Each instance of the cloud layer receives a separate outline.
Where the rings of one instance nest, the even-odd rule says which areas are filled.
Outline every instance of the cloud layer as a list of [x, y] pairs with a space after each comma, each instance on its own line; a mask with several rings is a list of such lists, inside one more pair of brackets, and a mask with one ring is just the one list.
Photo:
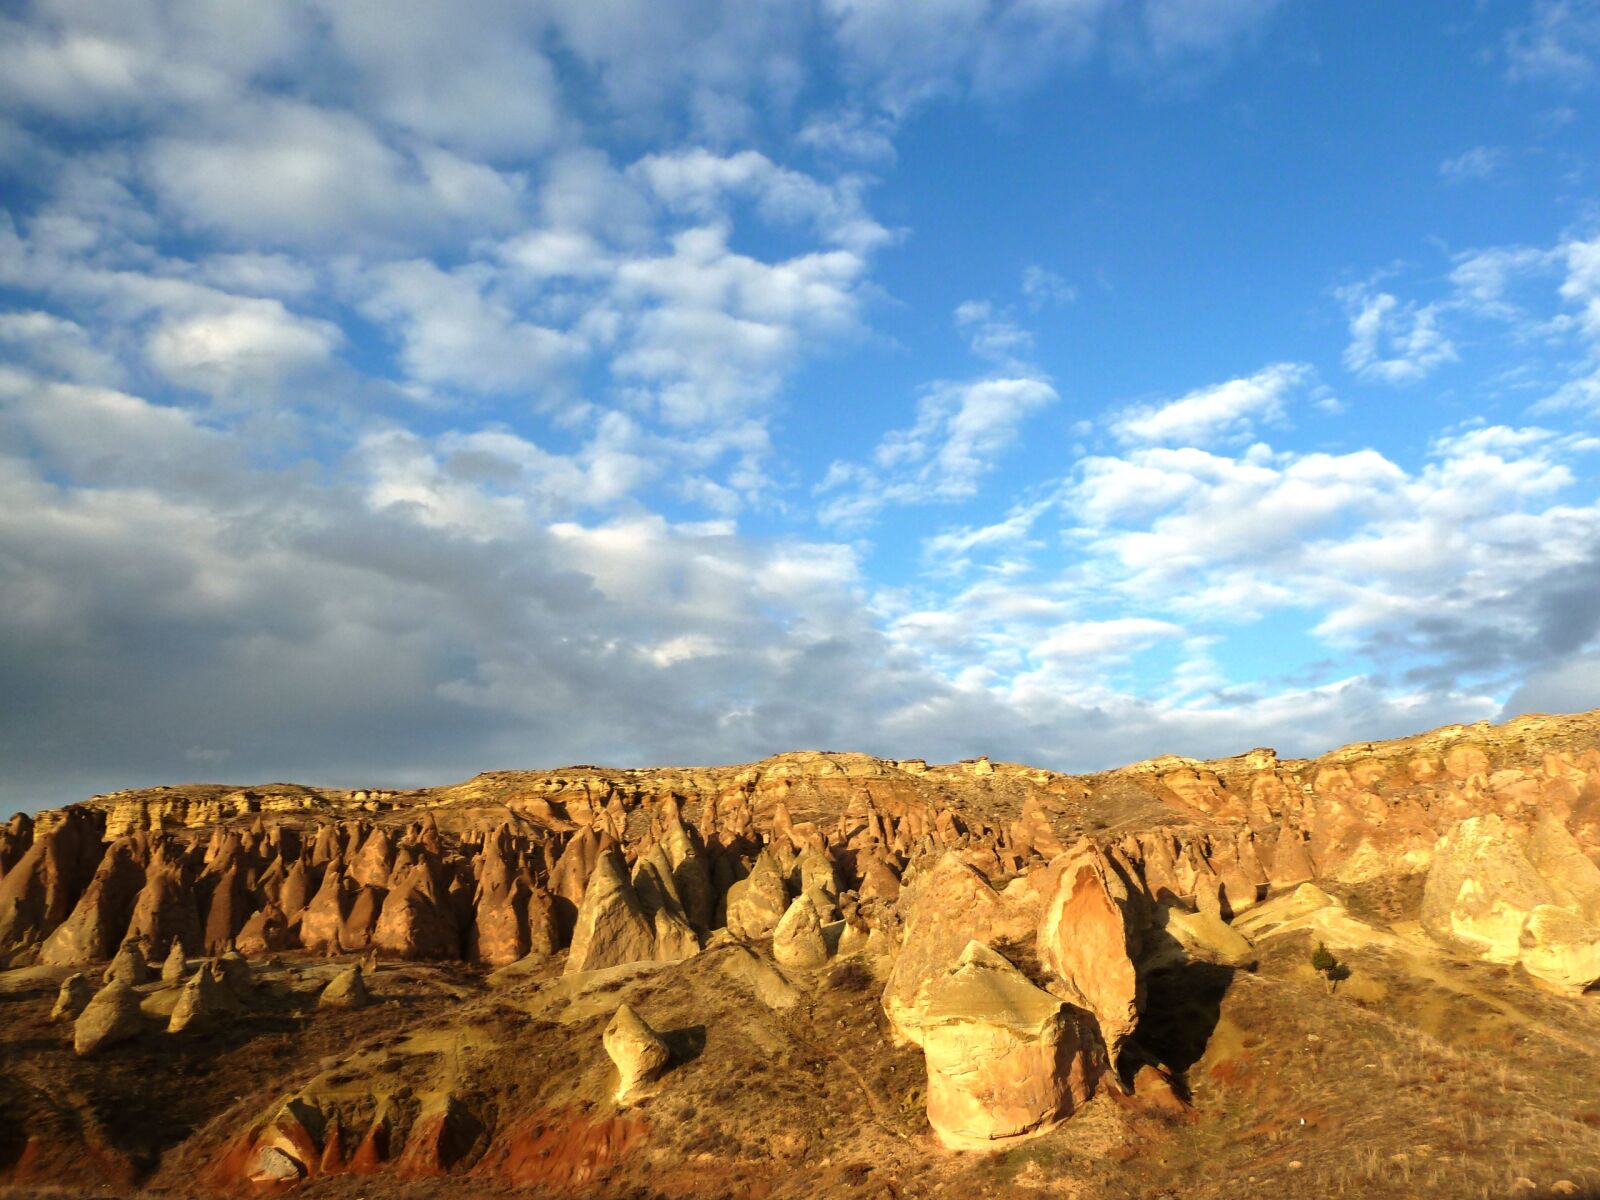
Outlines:
[[[1056, 79], [1105, 76], [1145, 96], [1203, 80], [1251, 54], [1281, 16], [1275, 0], [943, 0], [914, 9], [886, 2], [484, 5], [467, 17], [432, 5], [32, 2], [0, 18], [0, 624], [0, 801], [30, 807], [110, 787], [206, 776], [391, 784], [433, 781], [502, 765], [735, 761], [808, 745], [944, 758], [983, 753], [1083, 769], [1160, 752], [1221, 753], [1267, 741], [1290, 753], [1528, 704], [1594, 704], [1600, 547], [1592, 418], [1600, 412], [1600, 239], [1580, 225], [1558, 238], [1450, 251], [1437, 271], [1353, 263], [1310, 298], [1341, 339], [1326, 352], [1255, 354], [1156, 392], [1085, 382], [1065, 323], [1111, 292], [1088, 265], [1028, 257], [970, 272], [951, 296], [896, 294], [890, 267], [926, 250], [893, 183], [902, 144], [942, 110], [1000, 112]], [[1538, 347], [1539, 370], [1514, 413], [1459, 415], [1382, 449], [1336, 424], [1352, 385], [1415, 395], [1492, 338]], [[1515, 87], [1584, 88], [1595, 49], [1585, 6], [1549, 2], [1495, 44]], [[1485, 145], [1426, 164], [1451, 187], [1492, 185], [1511, 159]], [[940, 353], [880, 389], [911, 311]], [[863, 364], [856, 392], [832, 395], [817, 374], [838, 360]]]

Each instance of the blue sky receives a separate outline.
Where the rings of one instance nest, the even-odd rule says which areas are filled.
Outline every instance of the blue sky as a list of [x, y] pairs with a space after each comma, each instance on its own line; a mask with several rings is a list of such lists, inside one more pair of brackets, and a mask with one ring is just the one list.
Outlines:
[[1268, 743], [1287, 755], [1459, 721], [1600, 705], [1600, 211], [1597, 190], [1600, 5], [1585, 0], [1332, 6], [1276, 0], [828, 0], [786, 4], [569, 0], [471, 5], [37, 0], [0, 16], [0, 801], [26, 808], [120, 786], [202, 778], [405, 785], [509, 766], [737, 761], [804, 746], [948, 759], [978, 753], [1082, 770], [1169, 752], [1217, 756]]

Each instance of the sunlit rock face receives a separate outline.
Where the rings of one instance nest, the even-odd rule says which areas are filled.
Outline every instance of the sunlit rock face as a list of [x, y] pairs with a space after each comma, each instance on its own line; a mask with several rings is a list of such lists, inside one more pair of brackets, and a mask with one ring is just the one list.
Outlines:
[[[227, 1130], [196, 1123], [207, 1188], [281, 1187], [345, 1171], [428, 1177], [473, 1171], [530, 1186], [582, 1187], [586, 1172], [616, 1169], [661, 1136], [660, 1111], [719, 1113], [725, 1097], [774, 1070], [780, 1106], [861, 1096], [860, 1128], [910, 1121], [898, 1134], [953, 1157], [1047, 1138], [1099, 1104], [1180, 1124], [1206, 1118], [1188, 1091], [1224, 997], [1257, 970], [1280, 986], [1382, 1006], [1384, 984], [1337, 973], [1365, 953], [1414, 968], [1428, 988], [1479, 962], [1497, 966], [1505, 988], [1542, 988], [1546, 1004], [1576, 1004], [1600, 974], [1600, 714], [1455, 728], [1291, 762], [1263, 749], [1212, 763], [1168, 758], [1075, 777], [981, 758], [947, 766], [808, 752], [726, 769], [506, 771], [415, 793], [339, 792], [308, 787], [149, 789], [8, 822], [0, 849], [0, 985], [37, 993], [38, 1020], [84, 1068], [132, 1078], [124, 1063], [177, 1048], [184, 1062], [282, 1031], [340, 1026], [299, 1094], [266, 1096]], [[761, 1145], [785, 1164], [805, 1163], [818, 1114], [781, 1121]], [[1271, 1021], [1250, 1033], [1250, 1054], [1272, 1044]], [[1326, 975], [1310, 964], [1317, 945], [1334, 956]], [[436, 1006], [413, 1031], [410, 1005]], [[531, 1101], [556, 1079], [560, 1102]]]

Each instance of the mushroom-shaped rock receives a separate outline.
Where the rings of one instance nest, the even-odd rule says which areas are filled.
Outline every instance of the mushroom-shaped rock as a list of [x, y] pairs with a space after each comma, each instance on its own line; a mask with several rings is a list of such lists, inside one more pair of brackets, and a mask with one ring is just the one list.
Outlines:
[[615, 1094], [617, 1103], [628, 1103], [645, 1084], [655, 1079], [665, 1068], [670, 1058], [670, 1051], [667, 1045], [645, 1021], [625, 1002], [617, 1010], [603, 1035], [604, 1048], [618, 1069], [619, 1081]]
[[187, 960], [180, 941], [174, 940], [161, 969], [161, 980], [169, 982], [181, 980], [187, 972]]
[[567, 974], [654, 959], [656, 952], [655, 926], [645, 915], [618, 852], [608, 851], [600, 856], [589, 879], [574, 929], [569, 957], [563, 972]]
[[930, 985], [958, 962], [969, 941], [1025, 940], [1034, 934], [1039, 917], [1037, 908], [996, 892], [986, 879], [951, 850], [901, 895], [900, 909], [906, 926], [881, 1002], [897, 1041], [921, 1044], [920, 1017]]
[[358, 964], [352, 964], [337, 973], [324, 989], [319, 997], [318, 1005], [322, 1007], [357, 1009], [367, 1006], [372, 1000], [366, 987], [361, 968]]
[[108, 1046], [135, 1036], [141, 1031], [142, 1023], [139, 999], [132, 987], [120, 979], [113, 979], [95, 994], [74, 1023], [74, 1049], [79, 1056], [89, 1056]]
[[61, 983], [55, 1004], [50, 1015], [50, 1020], [76, 1019], [83, 1011], [93, 997], [93, 989], [83, 973], [77, 972], [66, 977]]
[[1130, 914], [1131, 902], [1126, 886], [1097, 848], [1090, 843], [1074, 851], [1061, 872], [1056, 890], [1047, 904], [1038, 937], [1039, 956], [1044, 965], [1060, 977], [1077, 1004], [1093, 1013], [1113, 1064], [1117, 1061], [1122, 1045], [1137, 1025], [1141, 1000], [1140, 980], [1136, 964], [1140, 951], [1140, 928]]
[[801, 895], [788, 908], [773, 934], [773, 956], [778, 963], [788, 968], [811, 969], [825, 965], [828, 959], [828, 947], [817, 910], [809, 895]]
[[224, 981], [222, 971], [213, 963], [200, 968], [185, 984], [169, 1019], [168, 1032], [178, 1033], [191, 1026], [205, 1023], [219, 1016], [235, 1012], [240, 1008], [238, 999]]
[[927, 1116], [944, 1147], [963, 1150], [986, 1149], [1045, 1133], [1088, 1100], [1102, 1065], [1092, 1038], [1083, 1038], [1075, 1012], [1061, 1000], [1036, 987], [1006, 959], [982, 943], [971, 941], [955, 966], [932, 984], [920, 1025], [928, 1073]]
[[139, 986], [149, 980], [149, 968], [143, 954], [136, 944], [129, 942], [122, 946], [104, 973], [104, 981], [120, 980], [131, 986]]

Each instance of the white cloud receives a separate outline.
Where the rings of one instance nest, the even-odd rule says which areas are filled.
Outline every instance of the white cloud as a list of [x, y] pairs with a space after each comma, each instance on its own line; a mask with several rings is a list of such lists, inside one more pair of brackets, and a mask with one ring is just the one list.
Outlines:
[[1506, 37], [1507, 72], [1513, 80], [1550, 82], [1573, 88], [1584, 87], [1600, 76], [1600, 6], [1592, 0], [1535, 0], [1532, 21], [1512, 30]]
[[1078, 290], [1059, 274], [1037, 264], [1030, 264], [1023, 269], [1021, 281], [1021, 291], [1031, 308], [1037, 310], [1047, 305], [1062, 305], [1071, 303], [1077, 299]]
[[1508, 161], [1505, 149], [1479, 145], [1440, 162], [1438, 170], [1440, 175], [1449, 183], [1489, 180], [1502, 171]]
[[1458, 359], [1454, 342], [1439, 328], [1439, 307], [1403, 302], [1390, 293], [1375, 291], [1361, 284], [1340, 288], [1337, 294], [1347, 310], [1351, 340], [1344, 354], [1345, 365], [1358, 376], [1394, 384], [1412, 383], [1425, 377], [1442, 364]]
[[988, 301], [969, 300], [959, 305], [954, 312], [955, 325], [967, 338], [969, 349], [979, 357], [1010, 366], [1019, 365], [1022, 354], [1033, 349], [1034, 340], [1031, 333], [1016, 323], [1007, 312], [999, 311]]
[[480, 9], [469, 16], [424, 0], [401, 0], [381, 5], [335, 3], [325, 6], [333, 41], [355, 66], [358, 85], [366, 89], [377, 112], [400, 128], [460, 151], [493, 159], [538, 152], [561, 137], [564, 122], [554, 68], [538, 46], [545, 24], [537, 6], [507, 5]]
[[723, 157], [701, 147], [689, 151], [647, 155], [632, 165], [628, 173], [643, 181], [668, 208], [705, 220], [726, 216], [728, 200], [746, 197], [754, 200], [765, 217], [776, 223], [806, 222], [812, 225], [827, 242], [864, 254], [886, 242], [891, 234], [867, 215], [860, 201], [860, 181], [847, 176], [831, 186], [801, 172], [781, 168], [759, 152], [749, 150]]
[[364, 310], [396, 331], [401, 343], [400, 358], [410, 376], [423, 384], [487, 393], [520, 392], [539, 400], [537, 390], [582, 352], [582, 340], [572, 334], [521, 319], [512, 304], [492, 291], [492, 277], [485, 269], [469, 266], [448, 273], [425, 259], [386, 264], [373, 270], [365, 280]]
[[41, 311], [0, 313], [0, 343], [8, 347], [9, 353], [19, 355], [39, 370], [80, 382], [115, 383], [123, 373], [114, 359], [96, 346], [87, 331], [76, 322]]
[[522, 180], [440, 149], [422, 146], [407, 154], [394, 147], [358, 117], [284, 99], [262, 99], [229, 111], [211, 127], [166, 134], [153, 140], [146, 155], [146, 176], [168, 208], [195, 226], [266, 245], [341, 250], [364, 244], [377, 245], [470, 229], [475, 236], [512, 228], [521, 207]]
[[154, 328], [146, 342], [147, 357], [155, 367], [176, 384], [219, 395], [261, 384], [274, 385], [288, 377], [324, 367], [344, 340], [341, 330], [329, 322], [293, 315], [278, 300], [237, 300], [217, 310], [167, 318]]
[[917, 404], [917, 419], [911, 427], [885, 434], [874, 451], [872, 467], [836, 461], [816, 491], [831, 497], [820, 506], [817, 517], [826, 525], [855, 526], [866, 522], [886, 506], [948, 502], [973, 496], [982, 477], [994, 469], [998, 457], [1014, 443], [1024, 421], [1060, 399], [1050, 383], [1041, 377], [996, 377], [961, 383], [938, 382], [926, 389]]
[[1306, 364], [1279, 363], [1264, 368], [1253, 375], [1198, 389], [1170, 402], [1126, 409], [1112, 421], [1112, 433], [1126, 443], [1204, 445], [1253, 436], [1259, 424], [1271, 424], [1283, 421], [1287, 399], [1305, 389], [1315, 375]]

